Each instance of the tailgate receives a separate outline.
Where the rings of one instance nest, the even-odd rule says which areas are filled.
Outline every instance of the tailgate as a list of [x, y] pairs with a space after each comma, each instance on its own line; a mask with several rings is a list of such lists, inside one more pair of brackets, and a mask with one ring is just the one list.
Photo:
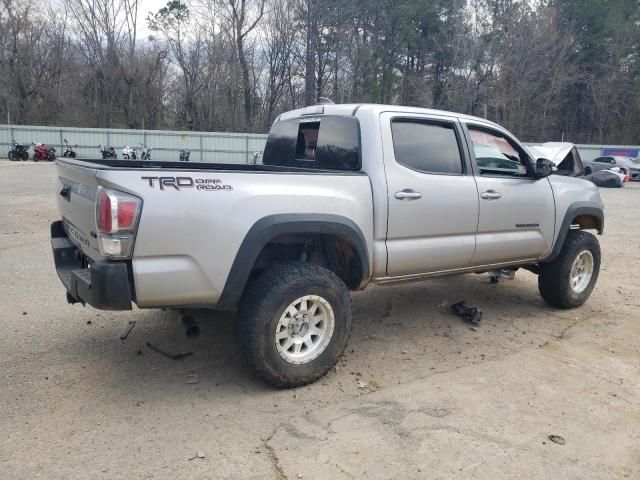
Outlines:
[[85, 254], [95, 260], [102, 260], [96, 235], [96, 223], [95, 219], [96, 211], [96, 195], [98, 187], [96, 175], [97, 170], [81, 165], [75, 165], [62, 161], [56, 161], [57, 175], [56, 198], [60, 214], [64, 223], [64, 228], [70, 240]]

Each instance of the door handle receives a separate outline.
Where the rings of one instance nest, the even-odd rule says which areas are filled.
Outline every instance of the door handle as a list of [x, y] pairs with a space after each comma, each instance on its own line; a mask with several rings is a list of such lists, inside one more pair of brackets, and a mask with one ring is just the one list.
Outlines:
[[480, 197], [483, 199], [491, 200], [500, 199], [502, 195], [500, 193], [493, 190], [489, 190], [482, 193], [481, 193]]
[[397, 199], [402, 200], [414, 200], [422, 198], [422, 194], [413, 190], [409, 189], [405, 189], [403, 190], [395, 193], [394, 197]]

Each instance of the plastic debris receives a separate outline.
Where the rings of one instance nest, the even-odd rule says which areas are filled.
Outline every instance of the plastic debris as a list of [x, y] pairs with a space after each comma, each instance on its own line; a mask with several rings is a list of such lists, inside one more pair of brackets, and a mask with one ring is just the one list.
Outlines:
[[193, 352], [182, 353], [172, 354], [156, 346], [155, 346], [148, 342], [146, 342], [146, 346], [150, 349], [165, 356], [174, 360], [180, 360], [188, 356], [193, 355]]
[[127, 328], [124, 331], [120, 336], [119, 338], [122, 340], [125, 340], [128, 336], [132, 330], [135, 326], [136, 322], [134, 321], [129, 321]]
[[475, 307], [469, 307], [465, 305], [465, 301], [463, 299], [462, 301], [452, 304], [450, 308], [452, 312], [462, 317], [465, 322], [475, 325], [479, 325], [482, 318], [482, 312], [479, 308]]

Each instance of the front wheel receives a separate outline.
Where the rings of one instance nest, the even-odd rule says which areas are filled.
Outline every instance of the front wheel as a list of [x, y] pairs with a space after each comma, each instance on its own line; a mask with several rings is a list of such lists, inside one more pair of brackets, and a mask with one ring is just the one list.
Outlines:
[[34, 152], [33, 156], [33, 160], [34, 162], [38, 162], [41, 158], [41, 154], [38, 152]]
[[539, 292], [546, 302], [556, 307], [565, 309], [574, 308], [585, 303], [589, 297], [597, 281], [601, 262], [601, 252], [597, 238], [588, 232], [571, 230], [568, 234], [562, 249], [558, 257], [552, 261], [542, 266], [538, 280]]
[[324, 376], [337, 362], [347, 345], [351, 330], [352, 315], [349, 291], [343, 281], [331, 271], [317, 265], [297, 262], [278, 265], [266, 270], [248, 285], [238, 312], [236, 336], [245, 361], [256, 375], [273, 386], [284, 388], [296, 387], [310, 383]]
[[14, 161], [18, 160], [16, 153], [13, 151], [9, 151], [8, 154], [8, 158], [10, 161]]

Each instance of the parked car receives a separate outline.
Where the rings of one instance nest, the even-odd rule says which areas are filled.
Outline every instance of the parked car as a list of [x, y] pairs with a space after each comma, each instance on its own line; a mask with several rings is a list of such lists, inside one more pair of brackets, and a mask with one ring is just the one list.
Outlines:
[[596, 186], [581, 179], [551, 174], [553, 164], [543, 157], [536, 160], [509, 131], [485, 119], [427, 109], [378, 105], [318, 105], [281, 114], [272, 126], [260, 164], [149, 163], [138, 160], [115, 165], [111, 161], [57, 159], [56, 196], [61, 219], [51, 225], [53, 258], [68, 301], [107, 310], [128, 310], [134, 302], [139, 308], [207, 308], [237, 311], [236, 320], [238, 344], [247, 363], [259, 377], [278, 387], [295, 387], [318, 380], [333, 367], [345, 349], [351, 332], [352, 310], [349, 291], [363, 289], [369, 284], [393, 284], [445, 275], [524, 268], [538, 275], [538, 290], [545, 301], [558, 308], [576, 308], [588, 299], [597, 281], [601, 256], [598, 238], [585, 230], [604, 231], [603, 204]]
[[635, 158], [629, 157], [629, 159], [634, 163], [629, 168], [630, 181], [640, 181], [640, 158]]
[[554, 174], [577, 177], [585, 174], [583, 163], [578, 150], [575, 144], [567, 142], [548, 142], [538, 146], [530, 146], [528, 150], [537, 158], [547, 158], [555, 165]]
[[616, 156], [601, 156], [589, 162], [584, 162], [585, 170], [585, 174], [590, 174], [597, 171], [609, 169], [613, 167], [618, 167], [624, 172], [628, 174], [631, 180], [636, 181], [640, 180], [640, 165], [638, 164], [632, 159], [628, 157]]

